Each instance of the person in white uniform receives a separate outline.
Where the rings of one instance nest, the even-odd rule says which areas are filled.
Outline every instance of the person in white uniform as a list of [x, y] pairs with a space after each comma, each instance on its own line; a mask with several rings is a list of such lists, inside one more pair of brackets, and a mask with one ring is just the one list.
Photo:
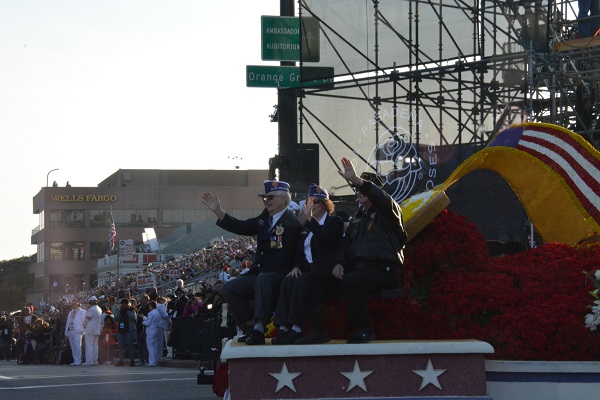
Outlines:
[[162, 318], [157, 309], [157, 304], [153, 299], [148, 303], [150, 310], [147, 317], [143, 316], [143, 324], [146, 328], [146, 342], [148, 353], [148, 367], [156, 367], [158, 355], [157, 348], [159, 334], [162, 335], [162, 329], [159, 327], [163, 325]]
[[73, 366], [81, 366], [82, 348], [82, 337], [84, 330], [83, 324], [86, 316], [86, 311], [81, 308], [78, 300], [74, 299], [71, 303], [72, 310], [69, 313], [65, 329], [65, 337], [68, 338], [74, 362], [69, 365]]
[[98, 365], [99, 338], [101, 333], [102, 325], [102, 311], [98, 304], [97, 296], [91, 296], [88, 301], [89, 307], [86, 312], [86, 316], [84, 321], [85, 337], [85, 353], [86, 361], [84, 365], [89, 366], [94, 366]]
[[170, 318], [167, 311], [165, 303], [167, 299], [165, 297], [159, 296], [157, 300], [157, 311], [161, 318], [160, 319], [158, 327], [158, 336], [156, 346], [156, 352], [157, 359], [163, 358], [163, 354], [165, 339], [165, 331], [169, 328]]

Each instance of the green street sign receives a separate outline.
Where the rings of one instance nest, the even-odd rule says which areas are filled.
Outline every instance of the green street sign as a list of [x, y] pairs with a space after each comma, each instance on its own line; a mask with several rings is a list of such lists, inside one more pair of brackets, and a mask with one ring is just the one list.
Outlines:
[[[320, 59], [320, 32], [319, 21], [312, 17], [292, 17], [270, 16], [261, 16], [261, 30], [262, 46], [261, 59], [267, 61], [301, 61], [300, 54], [302, 50], [302, 62], [318, 62]], [[302, 41], [299, 39], [302, 31]], [[302, 27], [299, 26], [302, 21]]]
[[[282, 88], [306, 87], [318, 85], [333, 84], [334, 67], [303, 67], [301, 76], [300, 67], [294, 66], [260, 66], [248, 65], [246, 68], [246, 87]], [[302, 78], [302, 85], [300, 81]]]

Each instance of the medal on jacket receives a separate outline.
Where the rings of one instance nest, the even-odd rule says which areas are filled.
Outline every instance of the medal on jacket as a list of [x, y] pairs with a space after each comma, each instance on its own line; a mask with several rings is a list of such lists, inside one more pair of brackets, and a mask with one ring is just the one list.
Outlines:
[[275, 233], [276, 235], [275, 240], [271, 240], [271, 248], [282, 249], [283, 245], [282, 244], [282, 235], [284, 231], [284, 229], [282, 225], [278, 225], [275, 229]]

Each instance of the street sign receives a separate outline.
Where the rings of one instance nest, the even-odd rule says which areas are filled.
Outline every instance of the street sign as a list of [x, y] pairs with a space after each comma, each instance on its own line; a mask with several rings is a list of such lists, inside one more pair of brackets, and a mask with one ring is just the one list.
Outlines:
[[134, 253], [134, 244], [132, 238], [127, 240], [119, 240], [119, 263], [122, 264], [129, 263], [133, 263], [136, 255]]
[[[261, 16], [261, 30], [262, 46], [261, 59], [267, 61], [291, 61], [318, 62], [320, 58], [320, 30], [319, 21], [312, 17], [292, 17], [270, 16]], [[302, 27], [299, 25], [302, 20]], [[300, 38], [302, 32], [302, 42]], [[302, 51], [302, 61], [300, 57]]]
[[248, 65], [246, 68], [246, 87], [284, 88], [305, 87], [327, 84], [333, 84], [334, 67], [302, 67], [302, 76], [301, 75], [300, 67], [294, 66], [258, 66]]

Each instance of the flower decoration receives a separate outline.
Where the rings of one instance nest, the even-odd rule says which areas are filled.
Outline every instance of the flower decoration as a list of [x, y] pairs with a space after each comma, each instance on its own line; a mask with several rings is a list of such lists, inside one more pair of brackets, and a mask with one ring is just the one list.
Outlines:
[[592, 305], [587, 307], [591, 309], [591, 313], [588, 313], [585, 317], [585, 326], [592, 331], [596, 330], [600, 323], [600, 298], [599, 294], [600, 290], [600, 270], [597, 270], [591, 273], [584, 271], [584, 273], [592, 282], [595, 288], [594, 290], [588, 293], [595, 299]]
[[[407, 280], [407, 295], [400, 299], [372, 299], [369, 304], [371, 322], [378, 338], [384, 340], [427, 340], [476, 339], [490, 343], [496, 351], [490, 358], [517, 360], [583, 361], [600, 359], [600, 341], [583, 323], [589, 303], [589, 292], [599, 295], [597, 268], [600, 262], [600, 243], [588, 241], [585, 246], [571, 246], [560, 243], [550, 243], [518, 253], [493, 258], [489, 256], [486, 240], [476, 227], [461, 216], [444, 210], [406, 246], [404, 264]], [[346, 305], [341, 298], [328, 299], [325, 314], [325, 326], [330, 336], [336, 338], [346, 338], [356, 328], [348, 325]], [[600, 313], [600, 303], [595, 302], [591, 309], [597, 318]], [[590, 279], [582, 279], [581, 270], [589, 274]]]

